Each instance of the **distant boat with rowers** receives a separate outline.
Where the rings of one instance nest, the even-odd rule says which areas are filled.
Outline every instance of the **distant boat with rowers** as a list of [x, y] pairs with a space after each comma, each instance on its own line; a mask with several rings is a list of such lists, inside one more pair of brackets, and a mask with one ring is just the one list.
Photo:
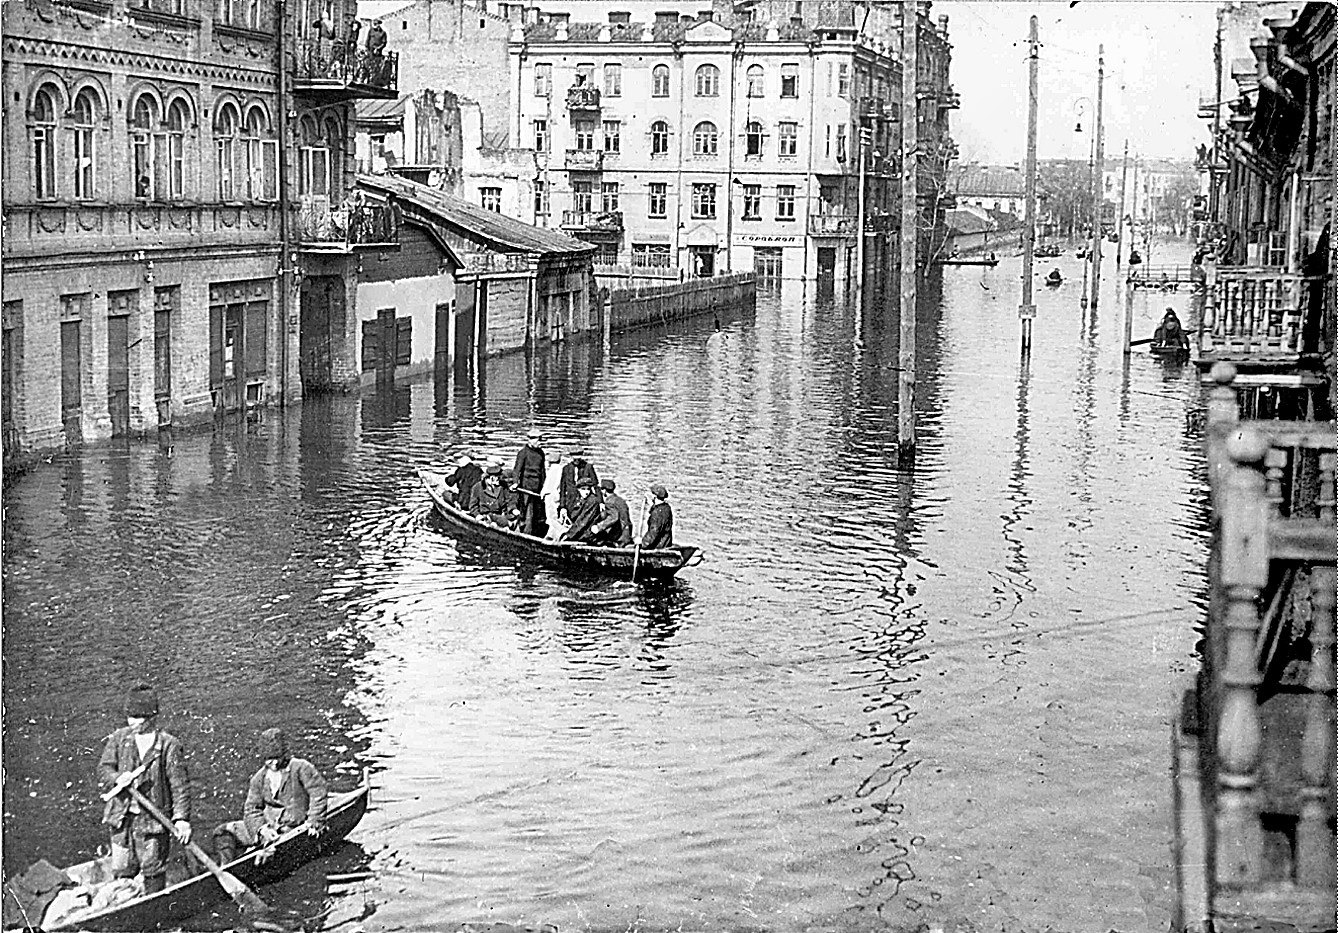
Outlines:
[[992, 253], [984, 257], [960, 257], [956, 256], [935, 260], [936, 264], [948, 266], [974, 266], [993, 267], [998, 265], [999, 259]]

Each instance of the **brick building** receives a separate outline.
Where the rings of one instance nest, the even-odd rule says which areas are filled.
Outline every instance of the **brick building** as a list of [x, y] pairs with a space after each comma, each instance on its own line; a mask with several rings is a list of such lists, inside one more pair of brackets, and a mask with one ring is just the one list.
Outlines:
[[360, 96], [395, 96], [395, 60], [378, 32], [359, 45], [351, 0], [293, 3], [286, 23], [275, 22], [272, 4], [192, 0], [38, 0], [4, 5], [3, 124], [3, 432], [8, 460], [74, 443], [189, 423], [357, 381], [348, 313], [359, 241], [394, 241], [393, 215], [388, 204], [346, 201], [352, 153], [351, 101]]

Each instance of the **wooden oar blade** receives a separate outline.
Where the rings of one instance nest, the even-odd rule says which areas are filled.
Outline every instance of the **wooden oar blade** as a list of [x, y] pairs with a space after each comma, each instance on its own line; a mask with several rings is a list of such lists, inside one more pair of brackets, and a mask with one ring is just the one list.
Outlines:
[[255, 892], [229, 872], [222, 872], [219, 876], [219, 880], [225, 891], [244, 914], [263, 913], [270, 913], [271, 909]]

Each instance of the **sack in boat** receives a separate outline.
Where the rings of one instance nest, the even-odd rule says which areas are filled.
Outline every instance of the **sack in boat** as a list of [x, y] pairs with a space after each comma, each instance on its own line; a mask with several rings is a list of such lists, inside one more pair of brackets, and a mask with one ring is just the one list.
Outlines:
[[142, 876], [133, 878], [122, 878], [62, 891], [51, 904], [44, 919], [43, 926], [49, 926], [77, 921], [83, 915], [96, 913], [134, 900], [142, 896], [144, 892]]
[[75, 883], [65, 872], [43, 859], [30, 866], [23, 874], [4, 885], [3, 914], [3, 928], [36, 926], [48, 906], [58, 895], [62, 888], [71, 888]]

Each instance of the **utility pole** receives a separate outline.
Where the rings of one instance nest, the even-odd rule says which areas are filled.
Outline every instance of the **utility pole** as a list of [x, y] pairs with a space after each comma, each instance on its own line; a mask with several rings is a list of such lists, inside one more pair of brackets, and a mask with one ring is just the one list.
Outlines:
[[862, 303], [865, 271], [866, 178], [867, 146], [865, 130], [861, 121], [859, 126], [856, 144], [858, 148], [857, 238], [856, 249], [856, 304]]
[[1219, 151], [1219, 138], [1221, 130], [1222, 82], [1222, 37], [1225, 8], [1219, 4], [1216, 13], [1216, 32], [1214, 48], [1215, 87], [1213, 110], [1211, 160], [1209, 168], [1210, 189], [1209, 194], [1209, 211], [1210, 223], [1215, 225], [1218, 220], [1219, 194], [1218, 190], [1219, 182], [1216, 173]]
[[918, 88], [918, 3], [914, 0], [903, 0], [901, 40], [902, 50], [902, 188], [900, 246], [901, 293], [899, 327], [899, 357], [898, 430], [900, 451], [913, 454], [916, 445], [915, 396], [918, 221], [918, 119], [919, 115]]
[[1033, 262], [1035, 241], [1036, 169], [1038, 82], [1038, 18], [1034, 15], [1030, 17], [1029, 50], [1028, 121], [1027, 138], [1023, 238], [1022, 297], [1019, 312], [1021, 323], [1021, 353], [1025, 359], [1030, 356], [1032, 338], [1032, 325], [1036, 312], [1032, 297]]
[[1125, 202], [1129, 163], [1128, 162], [1128, 138], [1124, 143], [1123, 161], [1121, 177], [1119, 204], [1117, 208], [1117, 217], [1116, 266], [1118, 284], [1122, 248], [1125, 236], [1124, 231]]
[[1097, 108], [1096, 116], [1094, 177], [1095, 183], [1094, 215], [1094, 239], [1091, 252], [1092, 270], [1092, 292], [1090, 306], [1094, 311], [1098, 304], [1101, 266], [1102, 220], [1104, 198], [1103, 191], [1103, 168], [1104, 160], [1103, 115], [1104, 55], [1104, 46], [1100, 44], [1098, 62]]

